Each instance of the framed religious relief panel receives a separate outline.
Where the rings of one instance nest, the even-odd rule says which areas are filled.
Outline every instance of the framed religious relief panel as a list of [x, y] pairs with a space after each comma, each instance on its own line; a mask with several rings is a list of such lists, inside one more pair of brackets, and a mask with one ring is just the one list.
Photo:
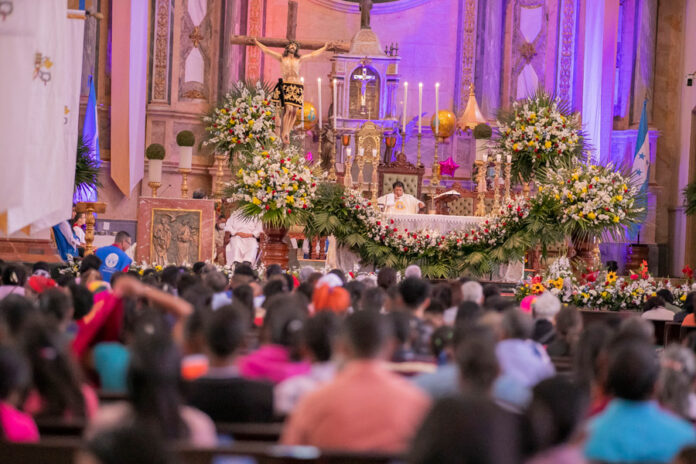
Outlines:
[[200, 261], [213, 260], [215, 214], [214, 200], [159, 198], [141, 198], [138, 207], [138, 237], [136, 251], [136, 261], [156, 265], [165, 266], [171, 264], [179, 265], [190, 264]]

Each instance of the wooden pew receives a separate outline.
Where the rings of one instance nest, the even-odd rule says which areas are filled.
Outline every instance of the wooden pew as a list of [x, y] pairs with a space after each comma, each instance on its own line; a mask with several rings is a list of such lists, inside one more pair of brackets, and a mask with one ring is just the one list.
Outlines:
[[237, 441], [270, 442], [274, 443], [279, 441], [284, 423], [218, 423], [215, 424], [218, 434], [223, 435], [229, 435]]
[[672, 343], [679, 343], [681, 340], [681, 323], [666, 321], [664, 329], [664, 335], [663, 339], [664, 341], [664, 345], [667, 346]]
[[24, 443], [20, 444], [7, 442], [0, 440], [0, 462], [6, 464], [73, 464], [75, 459], [76, 454], [81, 445], [81, 441], [76, 438], [44, 438], [38, 443]]
[[81, 437], [86, 426], [86, 421], [81, 419], [71, 420], [66, 420], [62, 418], [38, 418], [36, 422], [41, 437]]

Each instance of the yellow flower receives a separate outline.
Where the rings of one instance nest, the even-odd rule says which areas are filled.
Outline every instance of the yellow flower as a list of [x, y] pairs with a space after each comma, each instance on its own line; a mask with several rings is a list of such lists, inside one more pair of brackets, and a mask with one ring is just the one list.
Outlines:
[[261, 200], [256, 197], [255, 196], [252, 200], [252, 203], [255, 205], [260, 205], [262, 203]]
[[294, 191], [298, 190], [298, 184], [293, 184], [293, 190], [296, 190]]
[[258, 180], [254, 183], [255, 187], [261, 187], [262, 184], [260, 180]]
[[688, 295], [684, 294], [679, 298], [681, 300], [679, 301], [684, 301], [686, 300], [686, 296]]
[[553, 281], [553, 285], [559, 290], [560, 290], [563, 288], [564, 282], [563, 278], [561, 277], [560, 277]]
[[220, 112], [223, 114], [227, 114], [227, 110], [223, 108]]
[[271, 136], [270, 138], [271, 142], [274, 142], [276, 138], [275, 136]]
[[249, 127], [253, 126], [253, 125], [255, 121], [252, 119], [253, 120], [249, 120], [248, 125]]
[[556, 200], [560, 200], [560, 195], [558, 194], [556, 194], [555, 197]]
[[581, 295], [583, 298], [584, 299], [589, 299], [590, 295], [587, 293], [583, 293], [585, 292], [581, 293]]
[[619, 216], [614, 215], [613, 218], [613, 222], [615, 223], [619, 223], [620, 221], [620, 220]]
[[651, 295], [651, 297], [656, 297], [657, 295], [656, 291], [655, 293], [654, 291]]
[[601, 294], [602, 298], [606, 298], [608, 296], [608, 292], [604, 291]]
[[609, 273], [608, 271], [606, 278], [609, 283], [614, 283], [617, 279], [617, 273], [614, 271], [610, 271]]
[[524, 125], [522, 125], [521, 128], [522, 131], [526, 130], [526, 126]]
[[142, 276], [143, 274], [144, 276], [144, 269], [140, 269], [138, 272], [138, 274]]
[[586, 194], [588, 190], [587, 187], [583, 187], [582, 190], [581, 190], [583, 194]]
[[539, 294], [543, 293], [546, 289], [545, 288], [542, 284], [538, 283], [534, 283], [536, 284], [533, 284], [531, 289], [533, 294]]
[[286, 200], [288, 204], [294, 204], [295, 199], [294, 198], [292, 195], [289, 195]]
[[233, 143], [235, 143], [239, 140], [238, 139], [237, 137], [233, 137], [232, 140]]
[[161, 265], [156, 265], [155, 268], [156, 271], [159, 272], [163, 270], [161, 269], [163, 269]]
[[285, 167], [282, 167], [283, 172], [286, 174], [290, 171]]
[[615, 195], [615, 200], [619, 202], [623, 200], [623, 196], [621, 195], [617, 195], [616, 197]]
[[272, 189], [271, 187], [267, 187], [266, 189], [267, 193], [270, 193], [268, 194], [272, 193]]
[[551, 141], [546, 141], [545, 143], [545, 147], [546, 149], [550, 149], [552, 145]]
[[535, 142], [530, 140], [530, 141], [527, 142], [528, 146], [532, 146], [536, 143]]
[[596, 218], [596, 214], [593, 212], [589, 212], [587, 215], [587, 217], [591, 220], [597, 219]]
[[520, 148], [518, 143], [514, 143], [516, 144], [513, 144], [512, 148], [514, 149], [512, 150], [519, 151]]
[[584, 217], [584, 213], [583, 212], [579, 212], [578, 215], [581, 219], [582, 218]]
[[539, 186], [538, 187], [539, 192], [542, 192], [543, 191], [543, 187], [541, 185]]
[[241, 176], [242, 176], [244, 171], [243, 170], [241, 167], [238, 171], [238, 175]]
[[572, 176], [572, 180], [577, 181], [579, 179], [579, 175], [577, 174], [573, 174]]

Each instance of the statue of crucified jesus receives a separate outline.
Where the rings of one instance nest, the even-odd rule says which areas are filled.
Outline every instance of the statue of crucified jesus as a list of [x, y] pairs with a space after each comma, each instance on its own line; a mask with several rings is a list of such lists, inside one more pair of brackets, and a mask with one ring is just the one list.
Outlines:
[[295, 123], [298, 110], [302, 109], [304, 98], [304, 87], [300, 78], [300, 66], [302, 61], [318, 56], [331, 46], [330, 41], [319, 49], [302, 56], [299, 55], [299, 44], [292, 40], [286, 45], [282, 55], [269, 49], [256, 39], [254, 39], [257, 46], [266, 54], [281, 62], [281, 77], [273, 92], [272, 100], [282, 110], [281, 127], [281, 138], [284, 144], [288, 145], [290, 141], [289, 134]]

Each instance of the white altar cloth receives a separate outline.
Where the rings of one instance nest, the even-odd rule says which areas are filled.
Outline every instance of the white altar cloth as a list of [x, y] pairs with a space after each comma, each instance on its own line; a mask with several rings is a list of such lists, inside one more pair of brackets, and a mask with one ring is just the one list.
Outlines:
[[408, 229], [409, 233], [424, 229], [437, 231], [441, 234], [444, 235], [451, 231], [468, 231], [484, 221], [487, 218], [478, 216], [459, 216], [441, 215], [419, 214], [402, 214], [394, 215], [390, 214], [385, 216], [387, 220], [394, 220], [394, 225], [401, 230]]

